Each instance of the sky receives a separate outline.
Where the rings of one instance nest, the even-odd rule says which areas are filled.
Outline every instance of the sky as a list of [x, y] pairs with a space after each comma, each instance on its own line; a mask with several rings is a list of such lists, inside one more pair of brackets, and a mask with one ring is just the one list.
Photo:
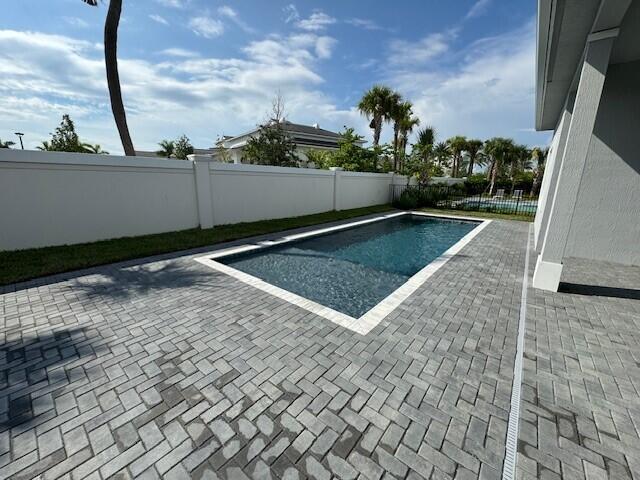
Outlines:
[[[371, 129], [356, 107], [363, 92], [378, 82], [392, 87], [413, 103], [422, 126], [434, 126], [439, 141], [458, 134], [483, 139], [495, 136], [511, 137], [530, 146], [548, 144], [549, 132], [534, 132], [535, 0], [327, 0], [321, 1], [237, 0], [124, 0], [118, 43], [119, 67], [125, 107], [132, 139], [137, 150], [156, 150], [158, 142], [186, 134], [197, 148], [211, 147], [219, 136], [240, 134], [265, 121], [277, 92], [284, 98], [287, 119], [296, 123], [315, 124], [337, 131], [350, 126], [371, 142]], [[104, 70], [103, 25], [109, 1], [101, 1], [96, 8], [77, 0], [48, 0], [44, 2], [10, 2], [0, 18], [0, 140], [16, 140], [13, 132], [24, 131], [25, 148], [34, 148], [49, 137], [65, 112], [70, 114], [83, 141], [100, 144], [113, 154], [123, 152], [111, 112]], [[391, 139], [392, 126], [384, 127], [382, 141]]]

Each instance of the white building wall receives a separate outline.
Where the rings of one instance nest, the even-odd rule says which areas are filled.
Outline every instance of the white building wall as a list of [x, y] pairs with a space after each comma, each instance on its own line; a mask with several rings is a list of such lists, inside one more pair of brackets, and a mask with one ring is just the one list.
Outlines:
[[564, 110], [553, 136], [549, 151], [541, 186], [537, 208], [534, 223], [534, 243], [536, 250], [540, 250], [543, 242], [547, 227], [554, 195], [561, 165], [567, 138], [567, 134], [571, 119], [571, 114], [569, 110]]
[[572, 221], [565, 256], [611, 261], [631, 265], [640, 265], [640, 91], [640, 61], [624, 64], [610, 65], [608, 71], [593, 133]]

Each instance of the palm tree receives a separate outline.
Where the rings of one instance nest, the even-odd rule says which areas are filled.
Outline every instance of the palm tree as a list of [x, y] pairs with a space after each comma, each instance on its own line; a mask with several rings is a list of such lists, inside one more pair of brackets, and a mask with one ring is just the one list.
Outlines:
[[11, 141], [2, 141], [0, 138], [0, 149], [8, 149], [12, 146], [15, 145], [15, 142]]
[[509, 154], [513, 150], [515, 146], [512, 139], [508, 139], [499, 137], [494, 137], [485, 142], [484, 150], [491, 159], [491, 166], [488, 173], [490, 181], [489, 190], [489, 194], [493, 195], [495, 188], [498, 172]]
[[474, 166], [478, 164], [481, 159], [482, 155], [482, 148], [484, 144], [483, 141], [476, 139], [471, 139], [466, 141], [465, 151], [467, 152], [469, 161], [467, 175], [469, 177], [473, 174], [473, 170]]
[[156, 154], [163, 157], [170, 158], [175, 154], [175, 142], [168, 140], [164, 140], [159, 143], [161, 149], [157, 151], [156, 150]]
[[526, 145], [514, 145], [510, 150], [507, 155], [506, 161], [510, 167], [509, 177], [511, 181], [511, 192], [515, 189], [516, 176], [518, 172], [526, 168], [530, 164], [531, 152]]
[[[118, 69], [117, 54], [117, 36], [122, 7], [122, 0], [110, 0], [105, 22], [104, 35], [104, 41], [105, 61], [107, 81], [113, 115], [118, 130], [125, 154], [128, 156], [135, 156], [135, 152], [127, 125], [126, 114], [123, 103]], [[81, 0], [91, 6], [97, 6], [99, 0]]]
[[375, 85], [364, 94], [358, 105], [358, 110], [369, 119], [371, 120], [369, 127], [373, 130], [373, 147], [378, 146], [383, 122], [391, 120], [389, 114], [391, 106], [399, 95], [388, 87], [381, 85]]
[[82, 149], [83, 149], [85, 153], [96, 154], [101, 154], [108, 155], [109, 153], [108, 151], [104, 151], [100, 145], [98, 144], [93, 145], [88, 143], [83, 143], [82, 145]]
[[536, 166], [534, 179], [531, 194], [535, 196], [539, 195], [541, 184], [545, 169], [546, 164], [546, 160], [549, 152], [549, 148], [534, 147], [531, 153], [536, 162]]
[[417, 132], [417, 141], [416, 145], [429, 146], [433, 146], [435, 142], [435, 137], [436, 135], [435, 128], [431, 126], [428, 126], [421, 129]]
[[398, 97], [398, 101], [393, 103], [390, 110], [390, 115], [393, 121], [393, 127], [394, 133], [393, 140], [394, 162], [394, 170], [398, 168], [398, 162], [401, 148], [400, 139], [403, 127], [409, 124], [412, 113], [412, 104], [408, 101], [402, 101], [401, 97]]
[[428, 126], [417, 131], [417, 140], [415, 144], [413, 144], [413, 152], [418, 153], [420, 158], [421, 158], [422, 162], [428, 162], [433, 152], [435, 140], [435, 130], [432, 126]]
[[408, 141], [408, 137], [412, 132], [414, 128], [420, 124], [420, 119], [414, 116], [409, 116], [401, 119], [400, 124], [400, 130], [399, 145], [401, 156], [402, 163], [401, 168], [405, 167], [404, 166], [404, 159], [406, 155], [406, 150]]
[[440, 167], [445, 168], [449, 167], [449, 162], [451, 155], [451, 151], [447, 142], [438, 142], [434, 147], [433, 151], [433, 155]]
[[53, 149], [51, 145], [48, 141], [42, 141], [42, 145], [35, 147], [39, 150], [44, 151], [53, 151]]
[[453, 161], [451, 176], [456, 178], [458, 175], [462, 160], [462, 152], [465, 150], [467, 141], [466, 137], [462, 136], [454, 136], [447, 140], [452, 154]]

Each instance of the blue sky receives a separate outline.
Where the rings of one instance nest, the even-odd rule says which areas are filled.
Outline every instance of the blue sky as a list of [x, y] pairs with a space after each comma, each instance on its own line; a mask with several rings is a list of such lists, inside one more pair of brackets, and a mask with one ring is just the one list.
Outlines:
[[[120, 74], [132, 138], [137, 149], [155, 149], [158, 141], [186, 133], [197, 147], [211, 146], [219, 135], [245, 132], [265, 119], [272, 99], [279, 90], [285, 101], [288, 119], [338, 130], [346, 124], [371, 139], [368, 123], [354, 108], [363, 92], [374, 83], [387, 83], [413, 102], [423, 125], [434, 125], [440, 140], [458, 134], [484, 139], [493, 136], [507, 136], [529, 145], [546, 144], [549, 134], [533, 132], [535, 30], [535, 0], [300, 1], [125, 0], [119, 35]], [[8, 140], [17, 129], [25, 132], [26, 146], [35, 147], [56, 127], [63, 113], [70, 113], [83, 140], [98, 143], [113, 153], [122, 152], [111, 115], [103, 65], [102, 32], [107, 2], [94, 9], [77, 0], [49, 0], [45, 2], [14, 2], [5, 8], [0, 19], [0, 138]], [[382, 139], [388, 139], [392, 128], [386, 127]]]

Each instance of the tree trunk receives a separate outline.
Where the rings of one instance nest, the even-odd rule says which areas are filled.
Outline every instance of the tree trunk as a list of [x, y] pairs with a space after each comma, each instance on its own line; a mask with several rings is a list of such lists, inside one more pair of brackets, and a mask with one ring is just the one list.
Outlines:
[[495, 182], [496, 182], [497, 172], [499, 168], [498, 161], [498, 159], [495, 159], [492, 166], [490, 185], [489, 190], [489, 194], [492, 195], [494, 194]]
[[126, 156], [135, 156], [135, 152], [128, 129], [125, 110], [123, 104], [118, 70], [117, 55], [117, 36], [122, 4], [122, 0], [110, 0], [109, 6], [105, 23], [104, 40], [106, 74], [112, 109], [115, 121]]
[[373, 121], [374, 125], [373, 146], [378, 146], [380, 137], [381, 136], [382, 122], [382, 116], [378, 115], [379, 116], [374, 116]]
[[541, 183], [543, 177], [544, 171], [543, 169], [541, 172], [539, 168], [533, 182], [531, 194], [534, 196], [538, 196], [540, 191]]
[[398, 123], [394, 124], [394, 134], [393, 145], [394, 167], [394, 171], [397, 171], [398, 163], [398, 147], [399, 133], [399, 129], [397, 124]]
[[516, 164], [516, 160], [513, 160], [510, 167], [511, 187], [511, 193], [512, 195], [515, 188], [515, 178]]
[[469, 155], [469, 162], [468, 173], [468, 177], [471, 177], [473, 173], [473, 170], [475, 159], [473, 155]]

